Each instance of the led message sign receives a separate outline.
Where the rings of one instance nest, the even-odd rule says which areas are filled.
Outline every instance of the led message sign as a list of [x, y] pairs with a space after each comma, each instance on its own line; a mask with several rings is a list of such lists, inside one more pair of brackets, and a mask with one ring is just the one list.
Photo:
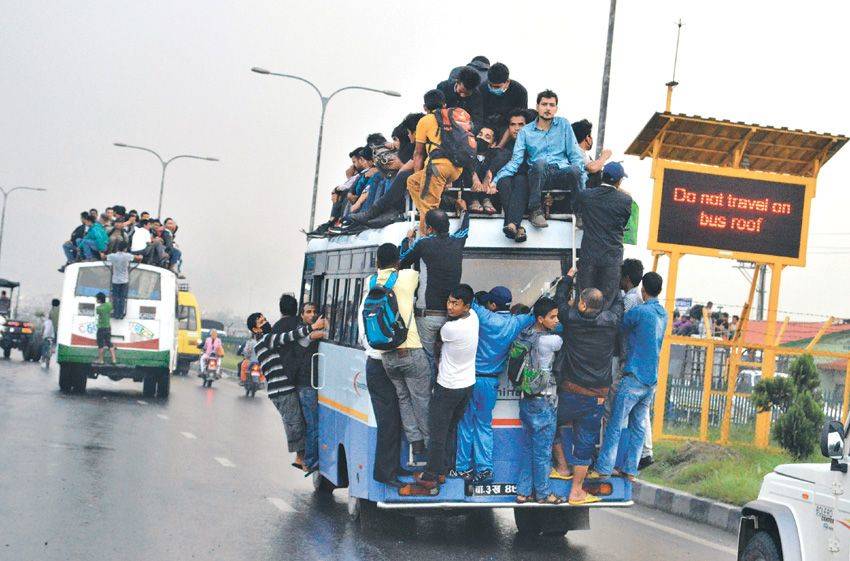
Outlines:
[[[745, 254], [777, 257], [786, 262], [797, 262], [802, 259], [801, 248], [805, 246], [803, 235], [804, 216], [808, 211], [806, 196], [807, 189], [803, 181], [799, 183], [697, 172], [665, 167], [660, 192], [656, 189], [657, 219], [653, 222], [657, 228], [650, 243], [650, 247], [668, 249], [670, 245], [711, 250], [720, 254], [737, 253], [736, 258], [742, 258]], [[702, 250], [695, 253], [712, 254]]]

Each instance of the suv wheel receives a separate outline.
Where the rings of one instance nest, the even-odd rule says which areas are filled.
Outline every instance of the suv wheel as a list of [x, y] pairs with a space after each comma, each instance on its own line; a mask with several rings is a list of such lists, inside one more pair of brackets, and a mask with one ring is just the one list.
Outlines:
[[753, 535], [745, 547], [740, 557], [740, 561], [782, 561], [782, 557], [774, 540], [771, 534], [765, 531], [759, 531]]

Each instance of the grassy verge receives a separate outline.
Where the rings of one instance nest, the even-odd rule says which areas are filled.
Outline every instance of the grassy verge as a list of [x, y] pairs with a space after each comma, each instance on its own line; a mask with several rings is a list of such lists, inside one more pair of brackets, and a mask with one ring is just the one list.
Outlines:
[[235, 371], [239, 363], [243, 357], [237, 354], [237, 345], [225, 344], [224, 347], [225, 355], [222, 360], [222, 368], [232, 371]]
[[[659, 441], [654, 444], [655, 463], [641, 472], [640, 478], [655, 484], [684, 491], [696, 495], [736, 505], [742, 505], [757, 497], [763, 477], [778, 465], [795, 461], [783, 450], [771, 449], [763, 450], [743, 445], [720, 446], [715, 444], [690, 441]], [[823, 458], [814, 455], [806, 461], [813, 462], [822, 462]]]

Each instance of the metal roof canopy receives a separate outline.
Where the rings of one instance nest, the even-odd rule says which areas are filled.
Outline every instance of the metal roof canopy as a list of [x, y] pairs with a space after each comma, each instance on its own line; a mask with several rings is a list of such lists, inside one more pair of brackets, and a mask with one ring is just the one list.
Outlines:
[[816, 177], [820, 169], [848, 140], [846, 136], [808, 132], [679, 114], [656, 112], [626, 151], [628, 155], [693, 163], [706, 165], [737, 168], [807, 177]]
[[20, 286], [20, 283], [0, 278], [0, 288], [8, 288], [12, 289], [16, 288]]

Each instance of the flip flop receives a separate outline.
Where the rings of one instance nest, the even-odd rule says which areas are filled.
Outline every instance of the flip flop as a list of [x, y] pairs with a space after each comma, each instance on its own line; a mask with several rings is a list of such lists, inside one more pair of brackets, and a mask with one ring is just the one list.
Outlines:
[[299, 464], [299, 463], [294, 462], [290, 464], [292, 465], [291, 466], [295, 468], [303, 471], [304, 467], [303, 464]]
[[304, 477], [306, 478], [310, 476], [315, 472], [318, 470], [318, 466], [314, 466], [305, 471]]
[[559, 505], [564, 503], [564, 499], [561, 497], [551, 492], [546, 498], [537, 501], [538, 504]]
[[571, 499], [568, 501], [570, 506], [582, 506], [591, 504], [603, 501], [602, 498], [589, 494], [583, 499], [579, 500], [575, 500]]
[[573, 474], [563, 475], [561, 474], [553, 467], [549, 475], [550, 479], [562, 480], [567, 481], [573, 479]]

